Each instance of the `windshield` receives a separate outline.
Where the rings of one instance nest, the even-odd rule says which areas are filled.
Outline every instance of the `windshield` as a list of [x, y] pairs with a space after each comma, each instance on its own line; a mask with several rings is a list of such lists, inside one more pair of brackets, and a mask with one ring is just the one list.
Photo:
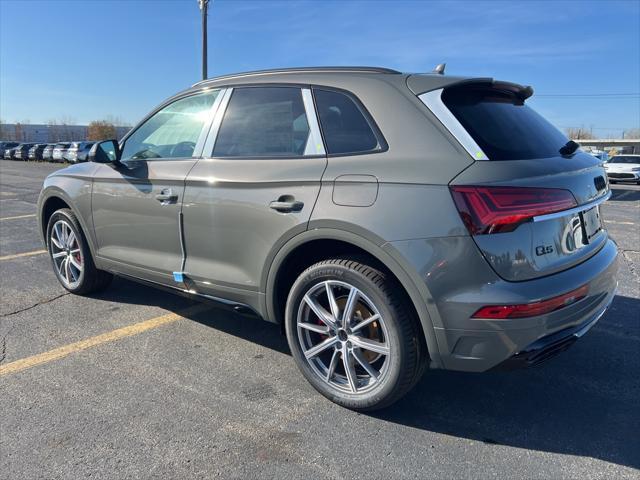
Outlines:
[[483, 87], [447, 88], [442, 95], [444, 103], [481, 148], [490, 160], [514, 160], [556, 157], [560, 155], [559, 151], [568, 141], [566, 136], [512, 93], [500, 90]]
[[613, 156], [609, 162], [609, 163], [622, 164], [640, 164], [640, 156]]

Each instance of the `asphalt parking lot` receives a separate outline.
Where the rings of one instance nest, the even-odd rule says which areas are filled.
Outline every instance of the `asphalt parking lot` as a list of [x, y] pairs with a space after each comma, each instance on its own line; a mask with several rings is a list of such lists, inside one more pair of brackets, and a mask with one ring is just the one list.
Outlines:
[[209, 478], [213, 477], [346, 478], [640, 478], [640, 186], [613, 185], [614, 197], [602, 208], [607, 228], [621, 249], [619, 291], [611, 309], [591, 331], [569, 351], [538, 368], [518, 372], [474, 374], [430, 371], [410, 394], [394, 406], [373, 414], [360, 414], [340, 408], [319, 396], [297, 371], [278, 326], [196, 305], [188, 300], [116, 278], [110, 290], [91, 297], [70, 296], [58, 285], [37, 234], [35, 204], [44, 176], [61, 166], [0, 160], [0, 478]]

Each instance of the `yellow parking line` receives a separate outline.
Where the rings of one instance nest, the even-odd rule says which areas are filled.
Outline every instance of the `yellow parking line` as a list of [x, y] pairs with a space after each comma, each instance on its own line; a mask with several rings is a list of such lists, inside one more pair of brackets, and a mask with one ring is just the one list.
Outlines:
[[200, 304], [189, 308], [180, 313], [171, 313], [154, 318], [108, 332], [73, 343], [45, 352], [8, 363], [5, 365], [0, 365], [0, 376], [16, 373], [35, 366], [51, 362], [65, 357], [71, 354], [85, 350], [102, 344], [138, 334], [182, 319], [184, 315], [193, 314], [207, 309], [210, 307], [204, 304]]
[[47, 250], [38, 250], [34, 251], [26, 252], [10, 255], [2, 256], [0, 256], [0, 261], [8, 260], [12, 260], [12, 259], [30, 256], [33, 256], [42, 254], [47, 253]]
[[14, 220], [19, 219], [36, 217], [36, 214], [28, 214], [26, 215], [22, 215], [6, 217], [0, 218], [0, 221]]

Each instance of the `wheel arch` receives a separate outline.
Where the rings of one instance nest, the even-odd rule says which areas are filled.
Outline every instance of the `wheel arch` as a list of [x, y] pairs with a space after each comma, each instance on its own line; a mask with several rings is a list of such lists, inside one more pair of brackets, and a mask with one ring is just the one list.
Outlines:
[[48, 248], [48, 244], [46, 236], [46, 232], [49, 220], [52, 214], [61, 208], [68, 208], [73, 212], [77, 220], [94, 259], [96, 258], [92, 235], [85, 220], [72, 201], [64, 191], [56, 187], [50, 187], [41, 194], [38, 204], [38, 215], [39, 231], [42, 240], [46, 248]]
[[[346, 254], [365, 255], [391, 274], [403, 288], [418, 318], [429, 352], [430, 360], [433, 367], [441, 365], [432, 321], [427, 305], [430, 301], [431, 297], [424, 283], [418, 288], [419, 277], [416, 271], [412, 279], [409, 265], [402, 266], [400, 255], [392, 255], [389, 251], [390, 246], [381, 240], [379, 244], [359, 235], [342, 230], [330, 228], [315, 228], [295, 236], [282, 246], [274, 256], [263, 283], [265, 292], [263, 310], [269, 320], [283, 325], [284, 308], [283, 301], [283, 288], [291, 285], [299, 273], [310, 265], [320, 260]], [[296, 266], [291, 270], [292, 265]], [[301, 255], [305, 255], [301, 260]]]

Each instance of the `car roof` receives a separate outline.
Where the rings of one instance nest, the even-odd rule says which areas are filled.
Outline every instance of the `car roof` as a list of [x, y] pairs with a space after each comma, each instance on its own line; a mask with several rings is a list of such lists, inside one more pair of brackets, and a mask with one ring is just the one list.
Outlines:
[[185, 95], [196, 93], [209, 88], [236, 87], [263, 84], [278, 84], [321, 85], [333, 88], [343, 88], [351, 91], [354, 85], [363, 84], [365, 79], [370, 86], [370, 80], [389, 84], [396, 88], [407, 88], [416, 95], [442, 88], [467, 84], [484, 85], [513, 92], [524, 100], [533, 94], [533, 89], [529, 86], [514, 83], [495, 80], [489, 77], [468, 77], [447, 75], [435, 72], [423, 73], [405, 73], [382, 67], [340, 66], [338, 67], [301, 67], [243, 72], [211, 78], [195, 83], [190, 87], [165, 100], [159, 107], [160, 108]]
[[224, 75], [203, 80], [192, 85], [192, 87], [200, 86], [212, 83], [217, 83], [227, 80], [232, 80], [249, 77], [263, 82], [267, 78], [271, 81], [277, 81], [278, 76], [297, 74], [324, 73], [351, 74], [356, 73], [360, 74], [364, 73], [375, 74], [402, 74], [402, 72], [384, 67], [350, 66], [325, 66], [323, 67], [297, 67], [274, 69], [257, 70]]

